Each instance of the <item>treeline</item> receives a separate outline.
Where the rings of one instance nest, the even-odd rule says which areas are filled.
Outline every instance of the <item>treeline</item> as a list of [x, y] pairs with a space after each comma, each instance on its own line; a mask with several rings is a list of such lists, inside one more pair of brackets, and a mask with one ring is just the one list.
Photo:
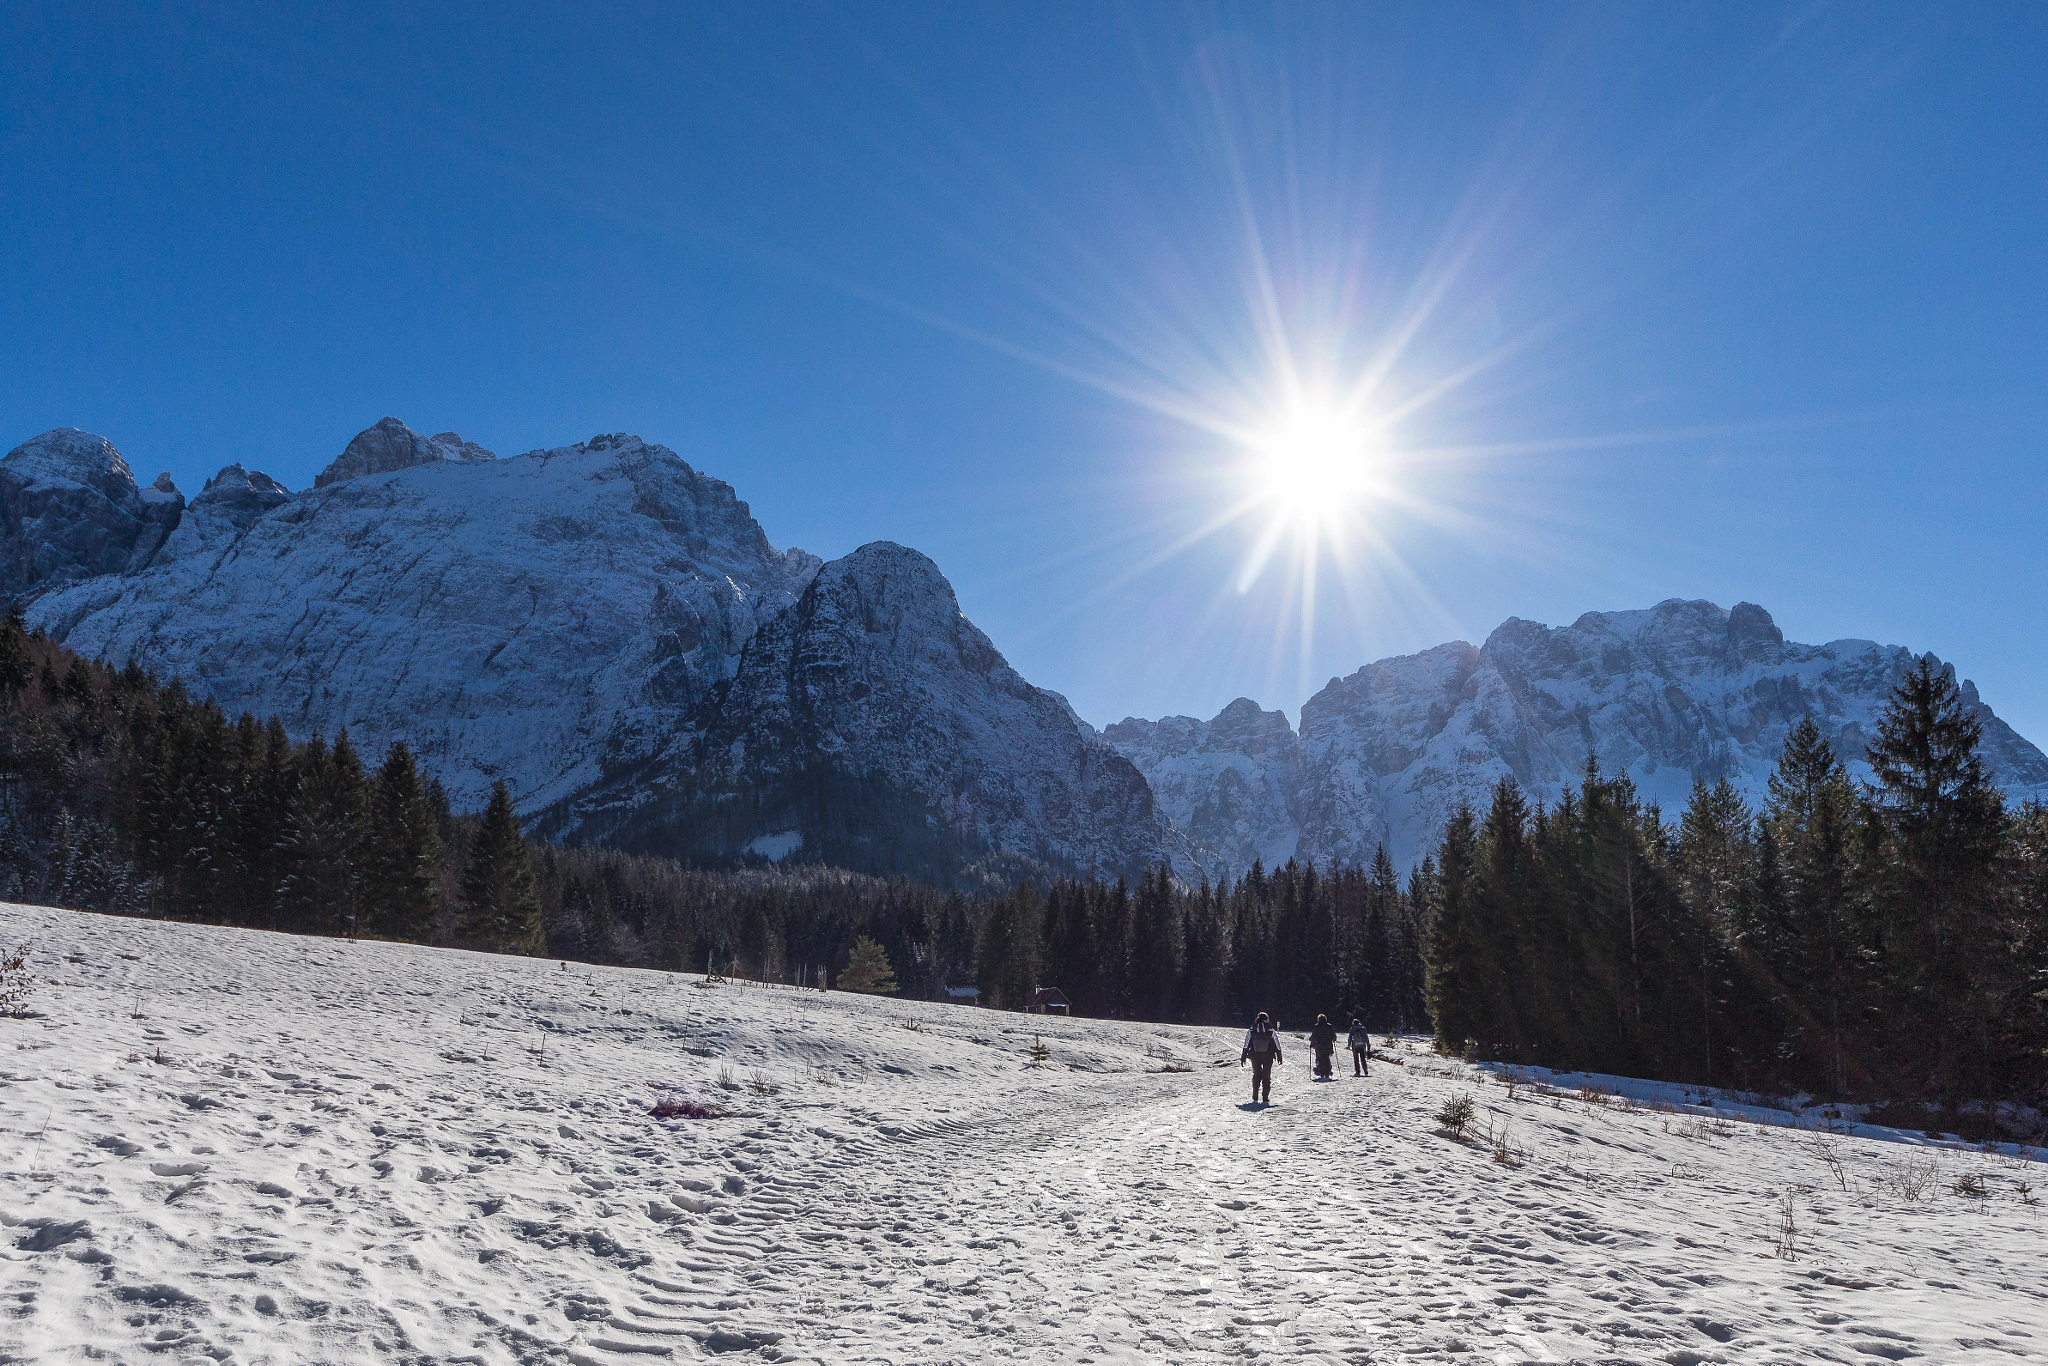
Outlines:
[[176, 682], [161, 684], [132, 663], [119, 671], [91, 662], [24, 628], [18, 609], [0, 616], [0, 896], [105, 911], [308, 933], [452, 943], [506, 952], [541, 952], [543, 941], [540, 902], [530, 857], [502, 784], [482, 815], [456, 817], [436, 781], [423, 781], [408, 747], [397, 743], [369, 770], [346, 737], [293, 742], [278, 719], [229, 718], [211, 701], [194, 699]]
[[1809, 718], [1790, 733], [1761, 811], [1752, 811], [1727, 781], [1697, 785], [1675, 826], [1640, 799], [1626, 776], [1604, 777], [1595, 765], [1553, 806], [1531, 808], [1511, 782], [1501, 783], [1485, 813], [1457, 812], [1433, 856], [1425, 949], [1428, 1005], [1441, 1044], [1484, 1057], [1759, 1090], [1995, 1102], [2040, 1097], [2048, 1077], [2048, 812], [2035, 803], [2010, 811], [1978, 755], [1980, 730], [1948, 672], [1925, 660], [1895, 688], [1867, 755], [1875, 782], [1858, 785]]
[[987, 1003], [1016, 1009], [1041, 985], [1063, 989], [1078, 1014], [1195, 1023], [1242, 1022], [1261, 1009], [1298, 1028], [1322, 1013], [1384, 1029], [1433, 1028], [1441, 1046], [1482, 1057], [1760, 1090], [1805, 1090], [1824, 1095], [2038, 1100], [2048, 1089], [2048, 810], [2006, 807], [1978, 757], [1979, 730], [1948, 673], [1924, 663], [1898, 687], [1868, 753], [1876, 782], [1860, 786], [1810, 721], [1792, 731], [1759, 812], [1724, 782], [1698, 785], [1677, 823], [1596, 766], [1547, 809], [1503, 782], [1484, 813], [1461, 810], [1403, 886], [1383, 849], [1366, 869], [1296, 863], [1190, 888], [1157, 868], [1136, 883], [1042, 878], [993, 897], [812, 865], [705, 871], [667, 859], [524, 839], [502, 784], [481, 813], [457, 813], [401, 743], [367, 765], [344, 734], [293, 742], [278, 719], [235, 718], [138, 668], [108, 669], [27, 630], [13, 611], [0, 618], [0, 898], [267, 929], [389, 939], [785, 981], [835, 979], [863, 935], [884, 947], [902, 995], [933, 999], [949, 984], [977, 983]]

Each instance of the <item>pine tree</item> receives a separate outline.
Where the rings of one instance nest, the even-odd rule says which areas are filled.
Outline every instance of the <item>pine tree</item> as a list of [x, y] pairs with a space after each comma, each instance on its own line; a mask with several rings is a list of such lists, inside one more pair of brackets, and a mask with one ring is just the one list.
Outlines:
[[28, 632], [19, 602], [10, 602], [0, 622], [0, 702], [10, 706], [35, 677], [27, 649]]
[[882, 945], [868, 935], [860, 935], [851, 951], [847, 967], [838, 976], [837, 987], [843, 991], [880, 995], [893, 995], [899, 990], [890, 960]]
[[996, 900], [984, 922], [978, 948], [979, 984], [998, 1007], [1022, 1009], [1038, 982], [1041, 907], [1031, 883], [1025, 881], [1012, 893]]
[[1434, 891], [1425, 930], [1425, 995], [1439, 1048], [1458, 1052], [1484, 1028], [1478, 998], [1486, 986], [1486, 965], [1473, 903], [1478, 839], [1476, 818], [1470, 807], [1461, 805], [1448, 822], [1438, 851]]
[[1997, 1091], [1991, 1001], [2003, 991], [1978, 989], [1981, 977], [2002, 977], [2013, 965], [1994, 959], [1994, 882], [2005, 818], [2002, 795], [1991, 781], [1980, 756], [1981, 723], [1965, 702], [1950, 670], [1923, 656], [1894, 689], [1868, 754], [1877, 781], [1871, 793], [1890, 852], [1883, 894], [1885, 953], [1891, 967], [1900, 1084], [1952, 1092], [1962, 1086], [1964, 1068], [1976, 1074], [1975, 1094], [1988, 1099]]
[[1860, 917], [1856, 866], [1858, 797], [1843, 765], [1810, 716], [1791, 729], [1768, 785], [1769, 795], [1764, 817], [1782, 884], [1784, 930], [1767, 958], [1784, 1002], [1787, 1036], [1781, 1047], [1793, 1057], [1809, 1061], [1807, 1082], [1831, 1097], [1847, 1094], [1854, 1083], [1868, 1081], [1868, 1067], [1852, 1044], [1873, 992], [1870, 970], [1876, 948]]
[[330, 750], [317, 735], [301, 748], [292, 765], [293, 794], [287, 809], [282, 848], [284, 871], [278, 891], [278, 920], [280, 928], [302, 933], [352, 934], [357, 931], [358, 860], [365, 821], [364, 779], [361, 767], [344, 729]]
[[457, 931], [464, 942], [496, 952], [540, 956], [545, 950], [541, 911], [531, 860], [503, 779], [496, 782], [471, 845], [461, 879], [461, 906]]
[[1163, 864], [1141, 876], [1133, 911], [1130, 961], [1131, 1007], [1136, 1018], [1163, 1022], [1171, 1018], [1178, 993], [1180, 953], [1183, 947], [1178, 901], [1167, 869]]
[[420, 783], [418, 771], [409, 748], [402, 742], [394, 742], [370, 787], [366, 835], [363, 849], [360, 895], [365, 932], [381, 938], [420, 943], [428, 942], [433, 937], [440, 908], [436, 880], [441, 855], [436, 818]]

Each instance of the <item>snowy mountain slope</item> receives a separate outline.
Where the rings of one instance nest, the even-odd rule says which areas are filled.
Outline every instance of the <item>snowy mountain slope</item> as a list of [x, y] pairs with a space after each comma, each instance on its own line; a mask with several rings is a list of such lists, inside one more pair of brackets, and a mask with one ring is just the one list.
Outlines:
[[[1647, 610], [1588, 614], [1563, 629], [1511, 618], [1477, 650], [1462, 641], [1372, 664], [1329, 684], [1306, 703], [1293, 741], [1268, 723], [1251, 744], [1225, 718], [1260, 713], [1242, 699], [1206, 726], [1189, 718], [1122, 721], [1104, 734], [1159, 787], [1168, 812], [1185, 825], [1206, 810], [1230, 811], [1229, 830], [1205, 827], [1205, 839], [1234, 870], [1288, 845], [1307, 858], [1364, 862], [1381, 840], [1404, 868], [1420, 858], [1460, 801], [1482, 808], [1497, 779], [1511, 775], [1533, 798], [1549, 801], [1580, 778], [1589, 754], [1608, 772], [1624, 770], [1674, 817], [1695, 779], [1726, 777], [1757, 803], [1791, 725], [1811, 713], [1858, 776], [1868, 776], [1861, 756], [1891, 687], [1915, 658], [1906, 648], [1848, 639], [1817, 646], [1788, 643], [1762, 607], [1672, 600]], [[1997, 718], [1965, 681], [1964, 696], [1983, 720], [1988, 765], [2014, 801], [2048, 796], [2048, 757]]]
[[569, 807], [569, 833], [638, 848], [718, 856], [748, 851], [779, 858], [796, 853], [840, 866], [945, 879], [994, 850], [1058, 869], [1133, 876], [1161, 859], [1190, 870], [1195, 854], [1181, 833], [1157, 812], [1145, 780], [1130, 762], [1092, 734], [1062, 698], [1024, 681], [962, 612], [950, 585], [929, 558], [885, 541], [868, 545], [821, 568], [792, 606], [765, 621], [747, 646], [731, 683], [685, 735], [646, 762], [623, 766]]
[[280, 714], [295, 731], [346, 728], [372, 761], [392, 739], [409, 739], [461, 806], [479, 806], [492, 780], [504, 776], [529, 810], [594, 781], [599, 752], [657, 743], [732, 670], [759, 617], [791, 602], [818, 562], [801, 551], [777, 552], [728, 485], [697, 472], [670, 451], [622, 434], [504, 460], [462, 453], [455, 437], [421, 439], [388, 420], [357, 439], [318, 489], [290, 496], [273, 481], [231, 465], [176, 519], [161, 552], [141, 572], [109, 573], [45, 593], [29, 606], [29, 620], [87, 656], [141, 660], [238, 711]]
[[[840, 1363], [1374, 1361], [2039, 1361], [2048, 1324], [2039, 1260], [2038, 1157], [1732, 1122], [1735, 1107], [1676, 1114], [1522, 1085], [1511, 1093], [1471, 1067], [1400, 1047], [1366, 1079], [1315, 1084], [1292, 1046], [1268, 1110], [1245, 1109], [1235, 1031], [1027, 1017], [963, 1007], [725, 986], [651, 973], [0, 906], [0, 939], [36, 941], [37, 1019], [0, 1019], [1, 1361], [406, 1362], [629, 1364], [653, 1358]], [[1438, 1133], [1430, 1117], [1461, 1092], [1502, 1139], [1506, 1162]], [[658, 1099], [729, 1103], [726, 1119], [653, 1118]], [[1051, 1048], [1050, 1065], [1030, 1065], [1035, 1034]]]

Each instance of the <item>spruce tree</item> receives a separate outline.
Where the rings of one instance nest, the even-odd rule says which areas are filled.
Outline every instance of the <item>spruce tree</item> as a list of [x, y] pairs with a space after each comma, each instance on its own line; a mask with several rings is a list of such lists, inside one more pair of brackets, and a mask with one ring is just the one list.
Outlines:
[[1476, 817], [1470, 807], [1462, 804], [1449, 821], [1437, 852], [1432, 901], [1425, 928], [1425, 997], [1439, 1048], [1445, 1051], [1461, 1051], [1468, 1040], [1477, 1040], [1483, 1027], [1479, 996], [1487, 988], [1485, 956], [1474, 906], [1478, 837]]
[[898, 987], [890, 960], [883, 946], [870, 936], [860, 935], [851, 951], [847, 967], [838, 975], [837, 986], [839, 990], [873, 995], [891, 995], [897, 993]]
[[1171, 1020], [1178, 992], [1182, 932], [1178, 904], [1168, 870], [1163, 864], [1142, 875], [1133, 907], [1130, 965], [1131, 1007], [1135, 1018], [1157, 1021]]
[[422, 943], [432, 939], [440, 909], [436, 881], [441, 856], [437, 821], [420, 782], [418, 771], [409, 748], [401, 741], [393, 744], [370, 786], [360, 888], [365, 933], [386, 939]]
[[1784, 928], [1767, 958], [1785, 1004], [1785, 1053], [1802, 1064], [1808, 1084], [1833, 1097], [1847, 1094], [1853, 1085], [1868, 1082], [1868, 1068], [1857, 1047], [1858, 1026], [1872, 1000], [1871, 968], [1877, 949], [1860, 912], [1856, 855], [1859, 801], [1850, 777], [1810, 715], [1791, 729], [1769, 783], [1764, 817], [1782, 886]]
[[365, 821], [364, 783], [362, 769], [344, 729], [330, 749], [317, 735], [300, 750], [292, 765], [294, 790], [287, 812], [283, 845], [284, 872], [278, 894], [279, 927], [299, 933], [355, 934], [357, 928], [358, 862]]
[[2005, 819], [2002, 794], [1991, 781], [1980, 755], [1981, 723], [1964, 701], [1950, 670], [1923, 656], [1894, 689], [1868, 754], [1876, 780], [1872, 794], [1890, 856], [1883, 894], [1885, 954], [1891, 968], [1898, 1083], [1953, 1091], [1964, 1086], [1964, 1071], [1976, 1074], [1975, 1093], [1989, 1100], [1995, 1089], [1991, 1002], [2001, 991], [1980, 989], [1980, 979], [2003, 976], [2013, 965], [1997, 959], [1993, 886]]
[[10, 706], [35, 677], [27, 649], [28, 633], [19, 602], [10, 602], [0, 622], [0, 702]]
[[532, 864], [504, 780], [496, 781], [471, 845], [461, 878], [461, 906], [457, 931], [465, 943], [494, 952], [539, 956], [545, 951], [541, 911]]
[[1012, 893], [997, 899], [984, 922], [978, 948], [979, 984], [999, 1008], [1022, 1009], [1038, 982], [1041, 907], [1031, 883], [1025, 881]]

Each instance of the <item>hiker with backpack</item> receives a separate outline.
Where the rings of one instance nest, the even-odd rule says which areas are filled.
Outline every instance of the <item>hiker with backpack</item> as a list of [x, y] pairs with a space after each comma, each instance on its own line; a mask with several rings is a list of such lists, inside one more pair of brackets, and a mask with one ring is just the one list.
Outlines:
[[1351, 1024], [1348, 1036], [1348, 1044], [1354, 1059], [1354, 1076], [1364, 1077], [1369, 1074], [1368, 1061], [1370, 1050], [1370, 1034], [1358, 1019], [1354, 1018]]
[[1241, 1063], [1248, 1060], [1252, 1066], [1253, 1104], [1271, 1103], [1272, 1072], [1275, 1065], [1282, 1061], [1282, 1052], [1277, 1033], [1267, 1012], [1260, 1012], [1246, 1036], [1241, 1055]]
[[1326, 1015], [1319, 1014], [1308, 1036], [1316, 1058], [1315, 1075], [1324, 1080], [1333, 1080], [1331, 1061], [1337, 1037], [1335, 1026], [1330, 1023]]

